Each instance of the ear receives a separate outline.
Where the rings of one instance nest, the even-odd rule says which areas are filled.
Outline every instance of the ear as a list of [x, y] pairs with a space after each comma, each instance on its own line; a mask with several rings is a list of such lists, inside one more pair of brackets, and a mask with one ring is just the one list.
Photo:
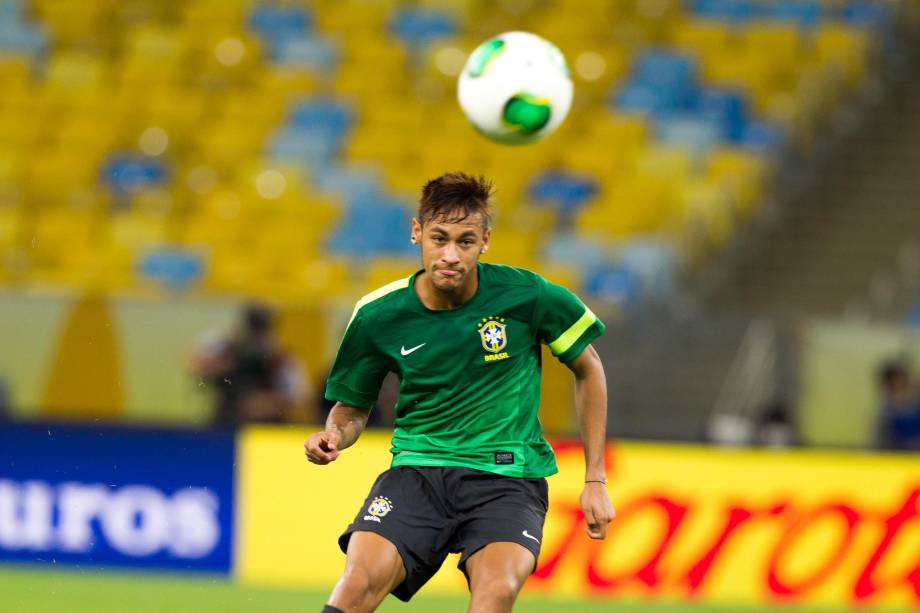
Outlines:
[[483, 254], [487, 252], [489, 248], [491, 237], [491, 228], [487, 228], [483, 234], [483, 244], [479, 253]]
[[421, 243], [422, 227], [420, 223], [417, 218], [413, 218], [411, 222], [411, 233], [410, 240], [412, 244], [417, 244]]

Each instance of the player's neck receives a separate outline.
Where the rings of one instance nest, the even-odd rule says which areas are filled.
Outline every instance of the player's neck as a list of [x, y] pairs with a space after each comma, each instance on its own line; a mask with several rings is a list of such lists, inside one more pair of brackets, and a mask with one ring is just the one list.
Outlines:
[[439, 290], [432, 282], [429, 275], [423, 272], [416, 277], [415, 290], [420, 300], [425, 307], [432, 310], [445, 310], [458, 307], [472, 299], [476, 294], [478, 287], [478, 268], [474, 267], [466, 283], [452, 291]]

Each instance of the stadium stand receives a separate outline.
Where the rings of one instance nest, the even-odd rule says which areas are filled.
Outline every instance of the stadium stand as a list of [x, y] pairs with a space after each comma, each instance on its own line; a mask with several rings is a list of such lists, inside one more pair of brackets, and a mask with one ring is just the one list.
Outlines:
[[[416, 192], [425, 179], [453, 168], [494, 175], [499, 187], [498, 229], [506, 238], [490, 257], [574, 278], [575, 289], [614, 309], [667, 298], [681, 274], [703, 265], [723, 249], [770, 195], [773, 172], [789, 151], [809, 146], [830, 111], [864, 87], [874, 54], [897, 15], [898, 2], [707, 0], [577, 2], [562, 0], [535, 4], [523, 16], [489, 2], [410, 3], [324, 0], [311, 3], [201, 0], [182, 3], [43, 0], [1, 0], [0, 13], [0, 284], [18, 290], [57, 288], [151, 295], [176, 292], [242, 295], [289, 301], [348, 298], [412, 267], [406, 226]], [[569, 122], [549, 142], [524, 148], [503, 148], [486, 142], [467, 125], [454, 100], [455, 80], [469, 51], [487, 36], [508, 29], [530, 29], [554, 41], [566, 53], [576, 81], [576, 98]], [[349, 267], [348, 261], [383, 261], [371, 267]], [[293, 287], [310, 276], [309, 289]]]

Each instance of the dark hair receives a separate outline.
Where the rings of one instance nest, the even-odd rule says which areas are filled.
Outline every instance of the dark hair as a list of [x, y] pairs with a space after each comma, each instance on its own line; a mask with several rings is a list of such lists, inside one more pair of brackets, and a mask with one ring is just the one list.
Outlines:
[[458, 223], [477, 213], [481, 213], [485, 229], [491, 227], [491, 201], [493, 193], [493, 183], [483, 176], [475, 177], [462, 172], [450, 172], [427, 182], [423, 188], [419, 206], [418, 219], [422, 225], [430, 221], [438, 220], [450, 223]]
[[904, 381], [910, 377], [906, 365], [900, 361], [887, 361], [879, 368], [878, 375], [879, 383], [883, 386], [888, 387]]
[[273, 322], [274, 314], [270, 307], [262, 304], [255, 303], [251, 303], [245, 306], [243, 316], [246, 331], [252, 334], [260, 335], [265, 334], [271, 329]]

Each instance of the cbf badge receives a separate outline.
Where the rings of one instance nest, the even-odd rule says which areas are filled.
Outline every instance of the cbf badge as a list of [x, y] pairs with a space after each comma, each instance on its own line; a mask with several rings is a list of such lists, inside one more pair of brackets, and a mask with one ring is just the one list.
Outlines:
[[393, 508], [393, 504], [388, 497], [379, 496], [374, 498], [368, 507], [367, 512], [368, 514], [362, 518], [366, 521], [373, 521], [379, 523], [381, 522], [381, 518], [385, 517]]
[[506, 327], [504, 318], [500, 318], [492, 316], [481, 320], [478, 326], [478, 331], [480, 335], [483, 348], [487, 351], [497, 354], [503, 350], [507, 344], [507, 336]]

